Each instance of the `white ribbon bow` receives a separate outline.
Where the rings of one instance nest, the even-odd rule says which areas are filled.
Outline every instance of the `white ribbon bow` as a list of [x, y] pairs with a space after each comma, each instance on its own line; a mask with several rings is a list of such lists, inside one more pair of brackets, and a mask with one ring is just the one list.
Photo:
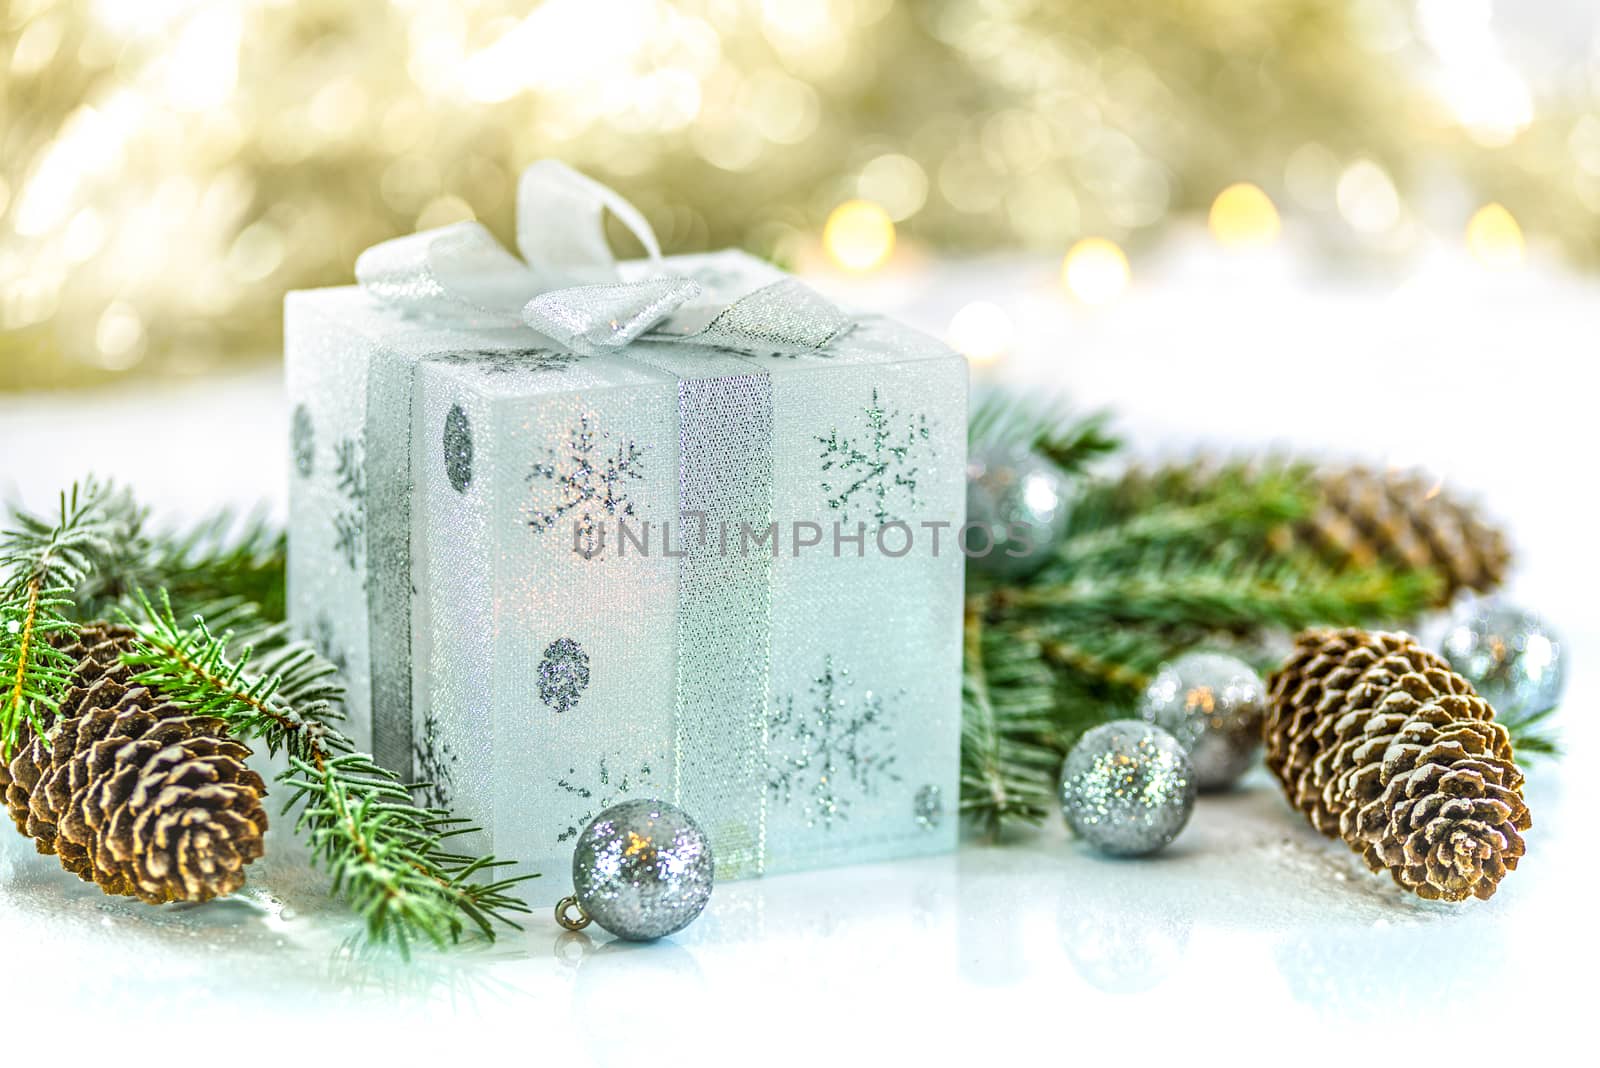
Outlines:
[[[356, 280], [365, 291], [383, 303], [412, 312], [468, 321], [481, 327], [525, 325], [577, 353], [623, 348], [637, 339], [684, 341], [744, 351], [787, 352], [820, 350], [851, 326], [851, 319], [808, 288], [788, 277], [762, 287], [729, 304], [693, 308], [674, 316], [702, 294], [695, 280], [665, 273], [657, 238], [643, 215], [619, 193], [555, 160], [544, 160], [527, 167], [518, 182], [517, 243], [522, 259], [513, 256], [478, 222], [462, 222], [386, 241], [365, 250], [356, 260]], [[639, 239], [648, 254], [652, 277], [624, 282], [604, 234], [603, 215], [608, 209]]]

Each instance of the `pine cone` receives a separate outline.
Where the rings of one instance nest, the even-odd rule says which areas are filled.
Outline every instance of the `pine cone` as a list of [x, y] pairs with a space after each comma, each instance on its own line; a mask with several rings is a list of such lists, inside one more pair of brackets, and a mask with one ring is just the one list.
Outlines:
[[1289, 798], [1322, 833], [1341, 836], [1375, 871], [1388, 870], [1399, 884], [1425, 898], [1458, 901], [1469, 897], [1488, 898], [1525, 850], [1519, 832], [1531, 825], [1508, 735], [1494, 719], [1493, 709], [1445, 662], [1403, 635], [1341, 630], [1300, 634], [1294, 654], [1270, 682], [1271, 711], [1267, 727], [1268, 764]]
[[[71, 687], [85, 688], [108, 673], [118, 682], [125, 684], [132, 674], [120, 661], [120, 655], [127, 650], [134, 632], [128, 627], [97, 623], [88, 625], [65, 637], [55, 635], [55, 644], [75, 665]], [[44, 846], [54, 841], [54, 827], [29, 826], [30, 788], [19, 785], [8, 764], [0, 759], [0, 795], [20, 833], [38, 839], [40, 852], [54, 852]], [[12, 764], [27, 757], [35, 741], [35, 733], [30, 722], [24, 718], [20, 726]], [[27, 782], [37, 782], [38, 767], [29, 760], [19, 767], [26, 770]], [[57, 716], [44, 726], [48, 729], [56, 720]]]
[[4, 779], [8, 810], [41, 853], [57, 853], [64, 867], [111, 894], [139, 897], [146, 902], [203, 901], [234, 891], [245, 882], [244, 866], [262, 854], [267, 818], [260, 804], [266, 784], [243, 764], [251, 750], [227, 737], [222, 720], [188, 715], [144, 687], [130, 686], [130, 672], [119, 661], [132, 633], [120, 628], [87, 627], [65, 651], [78, 658], [73, 678], [47, 740], [32, 736], [12, 761]]
[[1380, 561], [1396, 566], [1434, 571], [1443, 579], [1437, 604], [1449, 603], [1463, 588], [1486, 593], [1502, 584], [1512, 559], [1504, 532], [1484, 521], [1476, 508], [1418, 473], [1402, 471], [1377, 471], [1360, 465], [1330, 470], [1320, 478], [1323, 497], [1320, 507], [1293, 531], [1293, 539], [1311, 545], [1340, 564], [1367, 568]]

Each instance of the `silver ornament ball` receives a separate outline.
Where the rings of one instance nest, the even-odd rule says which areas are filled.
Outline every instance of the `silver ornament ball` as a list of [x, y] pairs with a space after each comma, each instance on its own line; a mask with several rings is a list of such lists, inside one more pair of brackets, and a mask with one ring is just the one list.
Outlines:
[[1453, 612], [1438, 649], [1454, 669], [1470, 681], [1481, 696], [1501, 714], [1541, 712], [1556, 705], [1564, 687], [1564, 666], [1561, 641], [1539, 616], [1502, 601], [1491, 599], [1468, 599]]
[[692, 818], [676, 805], [654, 800], [632, 800], [608, 808], [592, 821], [578, 838], [572, 866], [574, 895], [583, 912], [603, 929], [622, 939], [647, 942], [679, 931], [700, 915], [710, 898], [714, 881], [714, 859], [706, 835]]
[[1197, 785], [1193, 768], [1182, 746], [1169, 732], [1139, 720], [1119, 720], [1096, 727], [1084, 734], [1069, 753], [1064, 764], [1060, 786], [1063, 814], [1074, 832], [1102, 852], [1118, 856], [1135, 856], [1156, 852], [1171, 842], [1187, 824], [1196, 801]]
[[1267, 690], [1258, 673], [1238, 657], [1214, 652], [1187, 653], [1162, 666], [1146, 690], [1138, 708], [1143, 719], [1170, 732], [1188, 752], [1200, 790], [1217, 790], [1233, 785], [1254, 764], [1261, 745], [1261, 729], [1266, 716]]
[[[1055, 464], [1031, 450], [1015, 446], [976, 450], [969, 459], [967, 470], [967, 527], [984, 527], [993, 538], [992, 546], [984, 535], [973, 531], [964, 543], [975, 568], [998, 578], [1019, 578], [1035, 572], [1051, 556], [1064, 533], [1070, 513], [1071, 478]], [[976, 556], [988, 544], [989, 552]]]

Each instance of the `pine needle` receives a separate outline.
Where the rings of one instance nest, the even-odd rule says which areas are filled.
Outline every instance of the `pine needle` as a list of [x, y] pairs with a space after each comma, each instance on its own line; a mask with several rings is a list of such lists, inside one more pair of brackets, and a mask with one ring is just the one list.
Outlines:
[[1054, 807], [1055, 784], [1060, 758], [1053, 740], [1054, 681], [1035, 648], [1006, 636], [990, 636], [981, 619], [969, 613], [965, 625], [965, 670], [963, 678], [963, 720], [961, 812], [995, 838], [1010, 823], [1041, 824]]
[[248, 608], [222, 606], [225, 616], [250, 628], [256, 644], [239, 643], [231, 632], [214, 633], [201, 616], [188, 628], [179, 624], [165, 595], [158, 606], [139, 594], [139, 615], [125, 616], [136, 632], [134, 651], [123, 659], [137, 670], [135, 681], [160, 690], [166, 700], [195, 714], [219, 717], [235, 736], [262, 741], [271, 753], [287, 752], [290, 767], [278, 780], [289, 793], [284, 812], [296, 812], [296, 828], [331, 875], [334, 889], [364, 919], [370, 939], [397, 944], [406, 953], [413, 942], [425, 940], [441, 946], [457, 941], [469, 927], [493, 939], [497, 925], [517, 927], [511, 914], [530, 911], [511, 891], [530, 876], [495, 878], [490, 875], [510, 862], [473, 857], [447, 849], [449, 840], [480, 830], [440, 809], [415, 804], [410, 788], [367, 754], [358, 752], [338, 727], [344, 696], [335, 668], [306, 644], [289, 641], [280, 625], [263, 624]]
[[1533, 711], [1515, 710], [1508, 712], [1497, 712], [1497, 720], [1508, 732], [1515, 752], [1520, 756], [1559, 757], [1563, 752], [1559, 739], [1548, 727], [1548, 722], [1557, 710], [1557, 705]]
[[1121, 443], [1107, 428], [1108, 418], [1104, 413], [1078, 414], [1064, 397], [990, 388], [979, 391], [974, 397], [968, 431], [969, 445], [974, 451], [993, 448], [1032, 449], [1047, 457], [1069, 474], [1081, 474], [1096, 460], [1117, 450]]
[[72, 666], [51, 640], [76, 628], [65, 613], [74, 605], [73, 592], [126, 537], [137, 518], [131, 499], [110, 484], [89, 479], [61, 495], [56, 517], [37, 516], [14, 508], [8, 528], [0, 533], [0, 759], [9, 760], [25, 725], [41, 735], [55, 715]]

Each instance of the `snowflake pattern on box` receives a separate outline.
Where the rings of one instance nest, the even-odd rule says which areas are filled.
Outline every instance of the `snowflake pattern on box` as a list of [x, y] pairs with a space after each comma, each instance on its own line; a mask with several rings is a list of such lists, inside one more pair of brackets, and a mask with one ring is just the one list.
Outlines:
[[313, 474], [315, 457], [315, 430], [311, 414], [305, 404], [298, 404], [295, 409], [292, 417], [291, 436], [291, 451], [295, 469], [303, 477], [309, 477]]
[[939, 827], [943, 820], [944, 814], [943, 797], [941, 787], [935, 784], [925, 784], [917, 791], [913, 800], [913, 817], [917, 825], [923, 829], [930, 831]]
[[314, 649], [343, 675], [348, 672], [348, 656], [339, 640], [334, 626], [330, 618], [325, 614], [318, 614], [305, 638]]
[[565, 451], [558, 455], [554, 450], [546, 461], [535, 464], [527, 480], [539, 497], [551, 498], [547, 507], [531, 506], [527, 525], [542, 534], [555, 526], [570, 515], [576, 523], [573, 546], [586, 560], [597, 557], [605, 546], [604, 525], [608, 517], [616, 519], [635, 516], [635, 505], [628, 493], [628, 483], [641, 480], [644, 450], [630, 439], [612, 444], [610, 436], [597, 430], [593, 416], [585, 414], [569, 433]]
[[549, 644], [538, 667], [538, 688], [541, 701], [558, 713], [565, 713], [575, 706], [590, 680], [589, 658], [578, 642], [570, 638], [561, 638]]
[[557, 780], [557, 787], [573, 799], [574, 812], [566, 828], [557, 835], [557, 844], [576, 838], [589, 823], [604, 810], [622, 801], [634, 798], [657, 796], [665, 792], [652, 778], [653, 774], [649, 764], [641, 764], [637, 770], [616, 776], [611, 770], [606, 757], [601, 757], [596, 784], [591, 786], [581, 782], [576, 769], [570, 767], [566, 775]]
[[360, 438], [346, 438], [341, 440], [335, 447], [335, 478], [337, 491], [342, 500], [341, 506], [335, 513], [333, 519], [335, 552], [352, 571], [357, 571], [365, 554], [366, 506], [366, 489], [363, 445]]
[[931, 433], [929, 421], [924, 414], [905, 414], [881, 404], [878, 389], [873, 389], [870, 404], [864, 410], [864, 430], [846, 437], [836, 428], [826, 436], [814, 439], [822, 446], [822, 485], [829, 507], [841, 513], [841, 520], [847, 523], [867, 512], [880, 526], [896, 520], [895, 505], [914, 510], [921, 503], [917, 494], [918, 458], [928, 450]]
[[792, 694], [777, 702], [768, 719], [768, 790], [777, 802], [799, 808], [810, 828], [820, 823], [826, 828], [846, 819], [855, 799], [874, 796], [885, 782], [901, 781], [894, 767], [896, 757], [888, 750], [893, 738], [883, 696], [869, 689], [856, 694], [847, 668], [836, 668], [832, 656], [826, 657], [821, 674], [813, 680], [803, 704]]
[[440, 736], [438, 719], [433, 709], [428, 708], [413, 742], [413, 766], [418, 785], [414, 788], [421, 803], [429, 808], [448, 809], [453, 799], [454, 767], [458, 759], [452, 747]]
[[519, 350], [496, 350], [482, 349], [443, 354], [430, 358], [430, 362], [474, 368], [485, 374], [494, 375], [552, 371], [560, 373], [581, 357], [573, 353], [555, 349], [532, 348]]

